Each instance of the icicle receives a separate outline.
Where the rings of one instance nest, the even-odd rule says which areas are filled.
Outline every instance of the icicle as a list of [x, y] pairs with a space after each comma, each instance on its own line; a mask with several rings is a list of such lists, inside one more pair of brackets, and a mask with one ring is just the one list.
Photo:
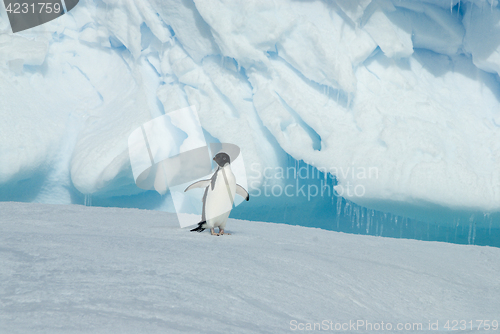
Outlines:
[[338, 216], [340, 216], [342, 208], [342, 197], [337, 197], [336, 210], [337, 217]]
[[476, 230], [476, 223], [474, 223], [473, 230], [472, 244], [474, 245], [475, 244]]
[[337, 98], [336, 101], [338, 105], [339, 101], [340, 89], [337, 89]]
[[90, 194], [86, 194], [84, 197], [84, 206], [92, 206], [92, 195]]
[[342, 206], [342, 197], [337, 197], [336, 209], [337, 219], [337, 230], [339, 230], [340, 214], [341, 216]]
[[468, 244], [471, 244], [471, 240], [472, 228], [472, 222], [470, 222], [469, 227], [468, 242]]
[[365, 212], [365, 208], [362, 207], [361, 210], [361, 219], [360, 217], [361, 223], [361, 227], [364, 222]]
[[450, 3], [450, 13], [452, 13], [453, 4], [453, 0], [451, 0]]
[[357, 227], [359, 230], [360, 226], [360, 208], [357, 208]]
[[367, 211], [367, 218], [366, 229], [366, 233], [369, 234], [370, 222], [370, 215]]
[[[469, 219], [469, 228], [468, 243], [471, 244], [471, 241], [472, 227], [473, 229], [472, 225], [474, 222], [474, 226], [475, 225], [474, 220], [474, 215], [473, 213]], [[473, 236], [475, 239], [475, 226], [474, 227], [474, 236]], [[473, 240], [472, 241], [473, 243]]]
[[354, 219], [353, 206], [352, 203], [349, 207], [349, 211], [348, 215], [351, 219], [351, 228], [354, 228]]
[[357, 206], [353, 206], [351, 220], [353, 224], [353, 228], [354, 226], [354, 222], [358, 221], [357, 220], [357, 216], [358, 210]]

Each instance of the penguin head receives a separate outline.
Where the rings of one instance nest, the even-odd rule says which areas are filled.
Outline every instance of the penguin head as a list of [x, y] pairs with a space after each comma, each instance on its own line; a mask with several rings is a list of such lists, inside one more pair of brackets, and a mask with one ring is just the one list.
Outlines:
[[213, 159], [220, 167], [224, 167], [226, 164], [230, 164], [230, 159], [229, 155], [223, 152], [219, 152], [221, 153], [216, 154], [214, 158]]

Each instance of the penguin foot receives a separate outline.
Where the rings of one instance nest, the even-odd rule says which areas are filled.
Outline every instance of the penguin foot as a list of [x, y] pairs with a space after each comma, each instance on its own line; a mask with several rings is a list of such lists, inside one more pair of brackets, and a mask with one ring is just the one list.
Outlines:
[[219, 233], [215, 233], [214, 228], [213, 228], [209, 231], [211, 231], [211, 235], [217, 236], [224, 235], [232, 235], [229, 233], [225, 233], [223, 229], [219, 229]]
[[207, 222], [203, 221], [197, 224], [199, 225], [195, 228], [190, 230], [190, 231], [194, 231], [201, 232], [205, 230], [206, 229], [201, 226], [203, 225]]

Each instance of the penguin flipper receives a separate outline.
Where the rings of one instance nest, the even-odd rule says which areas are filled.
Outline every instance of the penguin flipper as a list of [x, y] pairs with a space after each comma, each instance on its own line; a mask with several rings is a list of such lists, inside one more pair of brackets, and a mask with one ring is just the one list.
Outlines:
[[192, 189], [197, 188], [204, 188], [208, 187], [209, 184], [210, 186], [211, 179], [207, 179], [209, 180], [201, 180], [194, 183], [187, 187], [184, 191], [185, 192]]
[[247, 191], [241, 186], [238, 183], [236, 186], [236, 193], [246, 199], [246, 201], [249, 201], [249, 195]]

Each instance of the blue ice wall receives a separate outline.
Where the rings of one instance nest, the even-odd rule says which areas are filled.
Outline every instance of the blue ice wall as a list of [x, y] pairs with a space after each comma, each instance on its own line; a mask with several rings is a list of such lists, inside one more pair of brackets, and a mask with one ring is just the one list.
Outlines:
[[[288, 157], [288, 164], [283, 170], [283, 183], [278, 185], [272, 183], [275, 171], [266, 173], [270, 176], [268, 185], [255, 189], [250, 188], [251, 200], [236, 207], [231, 214], [232, 218], [311, 227], [341, 232], [376, 236], [457, 243], [500, 247], [500, 231], [498, 224], [500, 217], [498, 213], [471, 212], [464, 210], [452, 210], [445, 208], [434, 208], [438, 213], [434, 215], [440, 219], [428, 220], [419, 219], [415, 212], [410, 212], [406, 215], [399, 215], [389, 212], [384, 212], [360, 206], [337, 195], [333, 187], [337, 184], [335, 178], [325, 174], [311, 166]], [[160, 196], [156, 191], [148, 191], [133, 195], [117, 196], [84, 196], [71, 186], [72, 203], [90, 206], [135, 208], [176, 212], [168, 195]], [[36, 201], [36, 197], [43, 188], [43, 184], [49, 182], [42, 174], [39, 177], [22, 181], [13, 186], [0, 188], [0, 201], [21, 201], [25, 202]], [[284, 194], [285, 188], [288, 195]]]

